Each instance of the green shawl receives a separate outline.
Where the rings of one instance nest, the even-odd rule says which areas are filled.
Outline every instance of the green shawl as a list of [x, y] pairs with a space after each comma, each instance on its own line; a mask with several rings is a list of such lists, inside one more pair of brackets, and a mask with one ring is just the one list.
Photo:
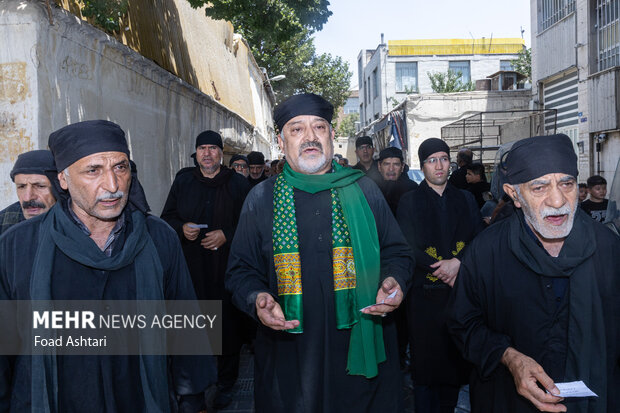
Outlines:
[[299, 257], [296, 218], [294, 206], [293, 188], [314, 194], [321, 191], [330, 190], [332, 199], [332, 225], [334, 284], [337, 329], [351, 328], [347, 368], [348, 373], [372, 378], [378, 374], [378, 364], [386, 360], [381, 318], [361, 313], [359, 309], [375, 303], [380, 280], [380, 250], [375, 220], [364, 194], [356, 181], [364, 175], [361, 171], [344, 168], [333, 161], [333, 172], [321, 175], [307, 175], [295, 172], [286, 163], [283, 173], [278, 177], [274, 191], [274, 222], [272, 232], [274, 243], [274, 262], [278, 279], [278, 295], [286, 320], [298, 319], [301, 326], [288, 332], [303, 333], [303, 308], [301, 284], [301, 263]]

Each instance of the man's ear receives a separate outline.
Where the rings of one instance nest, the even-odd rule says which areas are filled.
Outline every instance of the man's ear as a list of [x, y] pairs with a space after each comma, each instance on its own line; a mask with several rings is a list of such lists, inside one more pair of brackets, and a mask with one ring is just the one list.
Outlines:
[[503, 189], [506, 194], [512, 199], [516, 207], [520, 208], [521, 206], [517, 192], [514, 186], [510, 184], [506, 183], [504, 184], [503, 185]]
[[66, 191], [67, 189], [68, 191], [68, 184], [67, 184], [65, 175], [64, 171], [62, 171], [58, 173], [58, 178], [61, 188]]
[[281, 151], [282, 152], [284, 153], [284, 141], [282, 136], [282, 132], [279, 132], [281, 133], [277, 135], [278, 144]]

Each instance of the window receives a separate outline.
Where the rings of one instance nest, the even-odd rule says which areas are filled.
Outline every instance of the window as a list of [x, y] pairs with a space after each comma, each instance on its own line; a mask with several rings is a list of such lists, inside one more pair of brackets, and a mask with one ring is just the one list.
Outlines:
[[371, 80], [370, 75], [367, 79], [368, 88], [367, 93], [367, 102], [370, 103], [371, 101]]
[[367, 90], [368, 86], [366, 81], [364, 80], [363, 92], [364, 94], [364, 99], [363, 99], [366, 104], [368, 103], [368, 100], [367, 95], [368, 97]]
[[373, 72], [373, 79], [374, 91], [373, 96], [375, 99], [378, 95], [379, 86], [378, 73], [376, 67]]
[[470, 73], [470, 61], [450, 61], [449, 64], [449, 70], [455, 72], [461, 72], [461, 84], [465, 84], [470, 82], [471, 78]]
[[395, 63], [396, 71], [396, 92], [404, 92], [409, 93], [418, 91], [417, 66], [417, 62], [408, 62], [406, 63]]
[[[575, 12], [575, 0], [539, 0], [539, 14], [538, 12], [539, 20], [539, 32], [544, 30], [556, 23], [571, 13]], [[596, 0], [599, 1], [607, 2], [610, 0]]]
[[619, 15], [619, 0], [596, 0], [596, 16], [597, 20], [596, 27], [597, 32], [598, 68], [599, 71], [612, 67], [620, 65], [619, 55], [620, 55]]
[[512, 61], [508, 60], [500, 60], [500, 71], [514, 71], [514, 69], [512, 65]]

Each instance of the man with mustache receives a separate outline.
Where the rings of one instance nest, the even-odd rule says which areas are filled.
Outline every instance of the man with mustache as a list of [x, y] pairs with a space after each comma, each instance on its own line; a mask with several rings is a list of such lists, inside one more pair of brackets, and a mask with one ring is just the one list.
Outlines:
[[239, 363], [246, 316], [232, 305], [229, 294], [224, 290], [224, 279], [230, 247], [236, 228], [243, 203], [251, 186], [245, 177], [222, 164], [223, 154], [223, 142], [220, 134], [214, 131], [208, 130], [197, 135], [195, 142], [196, 151], [193, 155], [196, 166], [181, 169], [177, 174], [171, 188], [161, 216], [177, 232], [198, 299], [203, 300], [222, 300], [223, 354], [217, 357], [218, 375], [217, 392], [214, 402], [214, 408], [222, 409], [232, 402], [232, 390], [238, 375]]
[[395, 326], [391, 317], [381, 318], [398, 307], [406, 290], [412, 267], [410, 251], [378, 188], [360, 171], [341, 167], [333, 158], [334, 132], [330, 125], [334, 108], [329, 102], [316, 94], [300, 94], [288, 98], [275, 108], [274, 119], [281, 133], [278, 140], [287, 162], [282, 173], [256, 186], [247, 197], [232, 247], [225, 287], [233, 294], [233, 303], [258, 321], [255, 354], [254, 390], [256, 411], [282, 413], [309, 412], [400, 412], [403, 407]]
[[401, 228], [415, 255], [416, 261], [412, 287], [406, 299], [408, 330], [411, 348], [415, 411], [424, 412], [453, 412], [457, 404], [460, 385], [467, 383], [470, 367], [459, 354], [448, 333], [446, 325], [446, 306], [464, 253], [472, 240], [484, 227], [482, 219], [473, 195], [466, 190], [458, 189], [448, 182], [450, 163], [450, 149], [444, 141], [431, 137], [421, 143], [418, 150], [419, 161], [425, 178], [416, 189], [403, 195], [398, 206], [397, 218]]
[[356, 139], [356, 148], [355, 152], [359, 162], [351, 167], [354, 169], [360, 170], [363, 172], [376, 183], [381, 182], [381, 175], [378, 169], [378, 163], [373, 159], [374, 151], [374, 145], [371, 136], [363, 136]]
[[14, 225], [18, 223], [44, 213], [55, 204], [58, 195], [56, 167], [51, 152], [47, 150], [35, 150], [20, 154], [9, 175], [16, 186], [18, 201], [4, 209], [0, 213], [0, 235]]
[[403, 157], [402, 150], [394, 147], [389, 147], [382, 150], [379, 155], [378, 165], [378, 169], [382, 177], [379, 186], [393, 214], [396, 216], [397, 209], [401, 196], [405, 193], [419, 187], [414, 181], [410, 180], [406, 173], [403, 173], [405, 165], [403, 161]]
[[252, 188], [267, 179], [267, 176], [265, 170], [265, 158], [262, 152], [255, 151], [251, 151], [247, 156], [249, 167], [249, 172], [248, 181]]
[[[463, 356], [475, 365], [470, 388], [472, 412], [533, 412], [537, 411], [590, 413], [619, 412], [620, 408], [617, 392], [620, 387], [620, 239], [608, 229], [592, 219], [578, 207], [577, 158], [570, 137], [560, 134], [528, 138], [516, 142], [502, 163], [507, 183], [503, 187], [517, 209], [513, 215], [491, 226], [475, 239], [464, 257], [449, 305], [448, 327]], [[555, 384], [582, 380], [598, 397], [564, 399]]]
[[[192, 300], [196, 298], [178, 240], [165, 221], [146, 213], [148, 207], [130, 168], [129, 150], [123, 130], [112, 121], [96, 120], [71, 124], [51, 133], [48, 143], [57, 167], [60, 186], [69, 193], [46, 213], [28, 220], [6, 232], [0, 239], [0, 300], [91, 300]], [[215, 380], [215, 368], [212, 359], [204, 357], [150, 355], [58, 355], [54, 353], [41, 356], [0, 356], [0, 410], [10, 412], [167, 412], [171, 411], [196, 412], [204, 409], [204, 389]], [[17, 334], [28, 342], [28, 331], [18, 330]], [[153, 343], [140, 341], [140, 349]]]

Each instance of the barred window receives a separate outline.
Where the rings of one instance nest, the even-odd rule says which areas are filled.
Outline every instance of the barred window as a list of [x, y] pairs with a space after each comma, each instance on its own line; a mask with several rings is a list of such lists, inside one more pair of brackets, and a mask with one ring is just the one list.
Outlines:
[[539, 4], [540, 8], [539, 13], [539, 31], [543, 31], [575, 11], [575, 0], [539, 0]]
[[620, 55], [619, 17], [619, 0], [596, 0], [596, 15], [597, 21], [596, 25], [598, 57], [598, 70], [600, 71], [612, 67], [620, 65], [619, 59]]

